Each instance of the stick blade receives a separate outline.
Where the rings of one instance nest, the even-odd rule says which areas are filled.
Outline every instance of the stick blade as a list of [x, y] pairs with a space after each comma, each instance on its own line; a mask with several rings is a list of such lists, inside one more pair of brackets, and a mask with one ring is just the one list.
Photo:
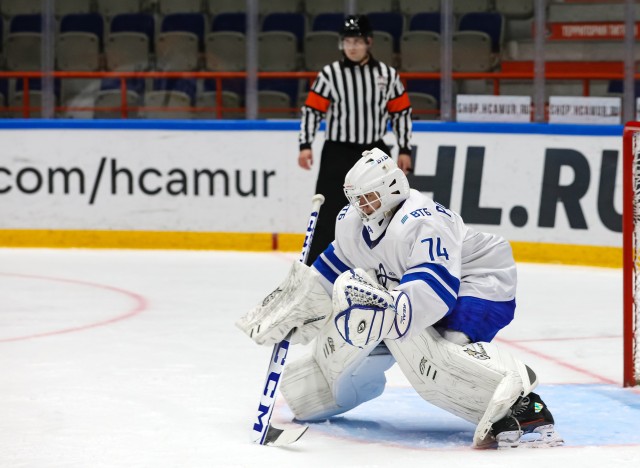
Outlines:
[[262, 445], [281, 446], [293, 443], [300, 439], [304, 433], [308, 430], [308, 426], [302, 426], [295, 428], [281, 429], [270, 424], [267, 429]]

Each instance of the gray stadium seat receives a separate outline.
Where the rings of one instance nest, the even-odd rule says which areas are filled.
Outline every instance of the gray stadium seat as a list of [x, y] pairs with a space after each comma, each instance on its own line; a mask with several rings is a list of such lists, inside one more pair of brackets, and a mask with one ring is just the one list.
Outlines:
[[366, 14], [376, 12], [389, 12], [393, 11], [393, 5], [391, 1], [387, 0], [356, 0], [356, 11], [360, 14]]
[[246, 67], [246, 56], [245, 52], [246, 44], [246, 38], [244, 34], [238, 32], [228, 31], [222, 31], [218, 32], [212, 32], [207, 35], [205, 42], [205, 68], [212, 71], [243, 71]]
[[495, 10], [509, 18], [529, 18], [533, 16], [534, 12], [534, 0], [495, 0]]
[[453, 13], [456, 15], [460, 15], [468, 13], [477, 12], [481, 12], [490, 11], [491, 7], [491, 0], [456, 0], [452, 2], [453, 4]]
[[341, 58], [341, 52], [338, 47], [339, 40], [339, 36], [338, 32], [322, 31], [309, 32], [305, 37], [304, 57], [305, 65], [305, 69], [314, 71], [319, 70], [325, 65]]
[[301, 0], [270, 0], [266, 1], [259, 1], [259, 14], [263, 16], [273, 13], [295, 13], [301, 11]]
[[304, 3], [304, 9], [307, 14], [312, 17], [319, 15], [317, 14], [332, 13], [340, 13], [344, 12], [344, 8], [345, 4], [344, 0], [306, 0]]
[[441, 50], [440, 35], [436, 33], [428, 31], [408, 31], [402, 35], [401, 46], [400, 62], [402, 71], [424, 71], [428, 72], [440, 70], [440, 60]]
[[[287, 93], [279, 91], [261, 90], [258, 93], [258, 118], [263, 119], [294, 118], [294, 112], [284, 110], [292, 107], [291, 99]], [[276, 109], [284, 109], [280, 113]]]
[[[217, 95], [216, 91], [205, 91], [197, 95], [196, 104], [196, 108], [217, 108]], [[240, 96], [235, 92], [223, 90], [222, 93], [222, 107], [227, 108], [235, 108], [237, 109], [241, 107]], [[228, 111], [222, 110], [222, 118], [233, 119], [239, 119], [244, 118], [244, 113], [238, 110], [232, 111]], [[217, 119], [217, 111], [213, 109], [207, 111], [195, 113], [195, 118], [202, 119]]]
[[60, 18], [66, 15], [71, 14], [85, 14], [91, 12], [92, 4], [92, 0], [55, 0], [54, 5], [54, 12], [56, 17]]
[[100, 68], [101, 50], [104, 22], [102, 16], [95, 14], [70, 14], [62, 17], [59, 33], [56, 40], [56, 66], [57, 70], [76, 71], [95, 71]]
[[165, 15], [177, 13], [198, 13], [202, 11], [202, 7], [201, 0], [158, 0], [158, 10], [161, 15]]
[[[116, 89], [106, 89], [98, 91], [95, 99], [94, 106], [97, 108], [114, 108], [111, 110], [102, 110], [96, 109], [94, 112], [94, 118], [98, 119], [118, 119], [122, 118], [121, 106], [122, 98], [121, 91]], [[133, 109], [127, 111], [127, 118], [136, 118], [138, 114], [135, 108], [141, 105], [141, 98], [139, 94], [131, 90], [127, 90], [126, 95], [127, 107], [131, 107]]]
[[214, 16], [223, 13], [241, 13], [246, 12], [246, 1], [232, 0], [207, 0], [207, 10], [210, 14]]
[[395, 62], [393, 46], [393, 38], [391, 34], [383, 31], [373, 31], [373, 44], [371, 50], [372, 55], [377, 59], [389, 65], [394, 66]]
[[418, 13], [432, 12], [436, 12], [440, 11], [441, 1], [439, 0], [399, 0], [399, 11], [408, 18]]
[[150, 60], [150, 50], [155, 32], [155, 24], [152, 15], [139, 13], [117, 15], [111, 20], [108, 38], [105, 44], [105, 61], [107, 70], [114, 71], [140, 71], [147, 70], [151, 67]]
[[487, 72], [491, 70], [494, 64], [494, 57], [492, 53], [491, 39], [488, 34], [477, 31], [462, 31], [453, 33], [452, 42], [452, 67], [453, 71], [481, 72]]
[[141, 13], [141, 0], [96, 0], [97, 12], [99, 13], [108, 19], [120, 14], [126, 14]]
[[144, 106], [167, 109], [166, 111], [161, 109], [150, 109], [141, 111], [141, 117], [149, 119], [190, 119], [194, 117], [190, 110], [183, 109], [169, 110], [172, 108], [185, 108], [191, 106], [191, 98], [185, 92], [174, 90], [155, 90], [153, 91], [147, 91], [144, 96]]
[[11, 18], [9, 25], [9, 31], [4, 46], [5, 62], [6, 68], [10, 71], [37, 71], [41, 69], [41, 45], [42, 41], [41, 26], [41, 15], [33, 14], [28, 15], [18, 15]]
[[422, 113], [421, 111], [438, 111], [438, 104], [436, 98], [429, 94], [424, 93], [410, 92], [408, 94], [412, 109], [412, 120], [437, 120], [439, 117], [437, 112]]
[[262, 71], [293, 71], [297, 69], [298, 62], [297, 45], [297, 38], [293, 33], [285, 31], [267, 31], [258, 34], [258, 68]]
[[[42, 112], [41, 108], [42, 104], [42, 92], [39, 90], [30, 90], [29, 95], [29, 106], [31, 109], [29, 112], [29, 118], [37, 118], [42, 117]], [[25, 96], [23, 91], [15, 91], [10, 99], [10, 107], [23, 108]], [[23, 118], [23, 110], [21, 109], [9, 112], [9, 116], [16, 118]]]
[[42, 1], [9, 0], [2, 0], [0, 3], [0, 13], [6, 17], [12, 17], [18, 15], [23, 15], [40, 14], [42, 11]]
[[198, 69], [200, 58], [199, 54], [201, 42], [204, 43], [204, 19], [202, 15], [196, 14], [174, 14], [165, 16], [162, 22], [162, 27], [156, 41], [156, 68], [163, 71], [193, 71]]

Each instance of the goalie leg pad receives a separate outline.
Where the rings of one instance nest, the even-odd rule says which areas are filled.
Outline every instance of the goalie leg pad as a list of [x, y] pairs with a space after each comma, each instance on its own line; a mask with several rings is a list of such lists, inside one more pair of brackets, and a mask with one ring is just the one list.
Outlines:
[[481, 446], [490, 435], [491, 424], [505, 416], [511, 406], [520, 396], [528, 394], [537, 384], [534, 374], [520, 361], [505, 351], [490, 343], [472, 343], [465, 346], [460, 346], [445, 340], [433, 327], [429, 327], [420, 334], [399, 340], [384, 340], [387, 346], [407, 378], [423, 399], [462, 418], [478, 425], [474, 439], [474, 446]]
[[386, 382], [385, 371], [392, 366], [395, 360], [384, 346], [374, 343], [361, 349], [348, 344], [342, 339], [331, 322], [321, 332], [314, 344], [314, 350], [312, 355], [291, 363], [285, 370], [281, 387], [281, 392], [298, 420], [322, 420], [347, 411], [378, 396], [383, 392]]

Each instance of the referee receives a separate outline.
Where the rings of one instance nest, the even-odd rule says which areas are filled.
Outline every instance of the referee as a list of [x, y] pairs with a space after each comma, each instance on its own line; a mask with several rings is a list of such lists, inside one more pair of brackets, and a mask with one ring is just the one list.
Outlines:
[[325, 195], [325, 202], [321, 210], [307, 262], [310, 266], [334, 239], [335, 220], [339, 212], [348, 203], [343, 191], [343, 183], [347, 172], [361, 156], [363, 151], [377, 147], [389, 154], [389, 149], [382, 139], [386, 132], [389, 118], [399, 146], [398, 166], [406, 173], [411, 171], [410, 144], [412, 125], [409, 99], [395, 69], [375, 59], [370, 52], [372, 44], [372, 30], [366, 15], [347, 16], [340, 37], [340, 48], [343, 53], [343, 58], [324, 67], [319, 73], [302, 108], [301, 128], [299, 136], [300, 151], [298, 161], [300, 167], [309, 170], [313, 162], [311, 146], [321, 120], [326, 117], [325, 143], [322, 150], [316, 192]]

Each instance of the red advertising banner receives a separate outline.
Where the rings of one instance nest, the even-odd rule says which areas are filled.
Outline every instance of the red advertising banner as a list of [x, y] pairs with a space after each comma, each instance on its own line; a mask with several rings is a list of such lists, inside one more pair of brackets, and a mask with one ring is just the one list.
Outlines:
[[[620, 40], [624, 39], [625, 33], [625, 24], [621, 22], [579, 22], [575, 23], [547, 23], [547, 39], [552, 40], [607, 40], [616, 39]], [[640, 39], [638, 23], [634, 24], [634, 34], [636, 39]]]

